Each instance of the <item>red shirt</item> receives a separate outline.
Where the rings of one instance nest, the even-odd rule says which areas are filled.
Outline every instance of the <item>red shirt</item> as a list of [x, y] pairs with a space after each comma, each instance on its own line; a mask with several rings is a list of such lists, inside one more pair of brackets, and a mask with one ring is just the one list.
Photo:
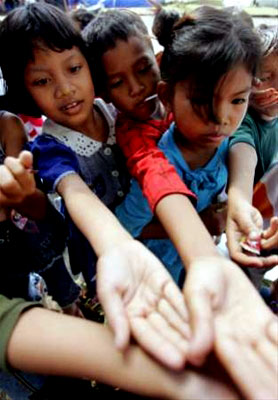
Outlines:
[[132, 176], [136, 178], [140, 185], [143, 192], [149, 203], [151, 210], [154, 211], [157, 204], [163, 197], [172, 194], [183, 194], [196, 199], [195, 194], [189, 190], [176, 171], [175, 167], [169, 162], [162, 151], [158, 148], [157, 143], [161, 136], [168, 128], [172, 121], [170, 117], [166, 120], [157, 120], [137, 121], [130, 119], [120, 113], [116, 123], [116, 139], [124, 154], [127, 159], [127, 166]]

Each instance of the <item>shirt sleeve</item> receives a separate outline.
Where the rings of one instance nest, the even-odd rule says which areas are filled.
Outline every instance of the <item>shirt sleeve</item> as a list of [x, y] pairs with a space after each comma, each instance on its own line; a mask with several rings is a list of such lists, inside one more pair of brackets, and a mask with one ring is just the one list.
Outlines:
[[34, 156], [34, 169], [38, 171], [39, 177], [42, 181], [44, 189], [47, 193], [55, 192], [58, 184], [66, 175], [77, 173], [79, 175], [79, 166], [77, 158], [74, 152], [68, 147], [51, 136], [46, 134], [40, 134], [33, 142], [29, 142], [30, 149]]
[[0, 340], [0, 369], [8, 371], [9, 367], [6, 360], [6, 353], [9, 340], [15, 326], [21, 314], [28, 309], [37, 306], [41, 306], [40, 303], [30, 302], [26, 302], [25, 300], [16, 298], [14, 299], [9, 299], [0, 294], [0, 333], [1, 331]]
[[117, 120], [116, 129], [117, 142], [121, 148], [127, 160], [127, 166], [132, 176], [137, 179], [142, 190], [149, 203], [152, 212], [154, 211], [157, 204], [164, 196], [177, 193], [196, 198], [195, 194], [186, 186], [177, 173], [175, 168], [167, 159], [162, 151], [158, 148], [157, 143], [161, 136], [167, 129], [171, 121], [160, 121], [150, 120], [146, 122], [136, 122], [119, 116]]
[[141, 233], [143, 229], [153, 218], [153, 214], [146, 199], [143, 194], [141, 190], [137, 181], [134, 178], [131, 183], [130, 191], [129, 192], [122, 203], [115, 209], [115, 214], [122, 224], [130, 233], [134, 237], [138, 237]]

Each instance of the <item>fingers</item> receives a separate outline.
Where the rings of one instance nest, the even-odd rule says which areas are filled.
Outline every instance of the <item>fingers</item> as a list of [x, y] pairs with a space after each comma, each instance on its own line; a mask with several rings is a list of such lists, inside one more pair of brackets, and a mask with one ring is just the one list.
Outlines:
[[270, 222], [270, 226], [268, 229], [263, 232], [262, 236], [263, 238], [261, 242], [262, 248], [265, 250], [270, 250], [274, 248], [278, 248], [278, 217], [273, 217]]
[[[267, 348], [268, 357], [262, 356], [254, 344], [242, 341], [226, 332], [220, 339], [217, 334], [216, 347], [216, 352], [219, 358], [227, 370], [246, 398], [251, 400], [264, 399], [273, 400], [277, 399], [278, 394], [277, 379], [277, 358], [273, 365], [274, 358], [277, 357], [277, 348], [274, 346]], [[268, 356], [271, 360], [269, 364]], [[263, 351], [264, 346], [261, 346]]]
[[109, 325], [114, 333], [115, 339], [115, 345], [118, 349], [122, 351], [129, 345], [130, 335], [130, 329], [129, 325], [126, 311], [124, 307], [123, 302], [121, 298], [118, 294], [114, 293], [114, 295], [111, 294], [105, 298], [102, 295], [101, 303], [105, 312]]
[[33, 165], [33, 156], [31, 152], [24, 150], [19, 155], [19, 160], [23, 166], [27, 169], [31, 169]]
[[150, 354], [164, 365], [172, 369], [178, 370], [184, 367], [187, 348], [187, 342], [175, 329], [171, 328], [167, 322], [157, 313], [152, 313], [145, 317], [138, 316], [131, 319], [131, 324], [133, 335], [140, 345]]
[[267, 327], [267, 331], [266, 332], [268, 337], [272, 342], [273, 343], [277, 346], [278, 344], [278, 318], [274, 318], [268, 325]]
[[183, 294], [181, 292], [175, 284], [171, 281], [168, 281], [164, 287], [163, 294], [167, 300], [172, 306], [177, 313], [184, 322], [188, 322], [189, 317], [187, 309], [185, 303]]
[[97, 282], [97, 292], [99, 299], [104, 311], [108, 321], [109, 325], [114, 333], [115, 339], [115, 344], [118, 349], [122, 351], [128, 346], [130, 338], [130, 328], [126, 309], [124, 305], [123, 295], [121, 294], [120, 289], [117, 289], [117, 285], [110, 284], [105, 280], [105, 276], [99, 270], [99, 276]]
[[[14, 190], [19, 187], [27, 193], [29, 192], [31, 193], [34, 189], [35, 183], [33, 174], [30, 173], [21, 162], [19, 159], [12, 157], [6, 157], [4, 164], [7, 169], [8, 169], [10, 173], [8, 182], [6, 182], [5, 190], [9, 192], [10, 186]], [[23, 159], [29, 157], [30, 160], [29, 154], [23, 155]], [[27, 153], [29, 152], [24, 152]]]
[[191, 335], [191, 332], [188, 323], [187, 323], [182, 319], [180, 317], [171, 306], [165, 299], [161, 299], [158, 304], [157, 310], [168, 322], [174, 329], [180, 332], [183, 336], [189, 340]]

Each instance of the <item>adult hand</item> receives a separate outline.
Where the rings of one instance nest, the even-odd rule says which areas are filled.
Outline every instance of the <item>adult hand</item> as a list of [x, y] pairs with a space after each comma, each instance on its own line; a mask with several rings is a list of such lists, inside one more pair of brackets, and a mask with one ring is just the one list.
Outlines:
[[145, 350], [165, 365], [176, 370], [184, 367], [190, 334], [187, 322], [187, 312], [182, 294], [163, 265], [150, 251], [137, 241], [131, 239], [126, 241], [120, 246], [116, 246], [100, 257], [97, 264], [97, 292], [111, 327], [115, 334], [115, 341], [118, 348], [123, 349], [128, 345], [130, 333]]

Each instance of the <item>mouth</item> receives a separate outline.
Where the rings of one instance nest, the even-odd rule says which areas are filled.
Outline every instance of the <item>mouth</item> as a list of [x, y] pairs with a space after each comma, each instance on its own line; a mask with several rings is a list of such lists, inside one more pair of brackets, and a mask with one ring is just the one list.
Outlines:
[[218, 142], [223, 140], [228, 136], [222, 133], [211, 133], [213, 134], [209, 134], [205, 136], [205, 138], [207, 141], [214, 142]]
[[79, 111], [82, 101], [73, 101], [66, 104], [61, 107], [61, 111], [66, 112], [71, 114]]

